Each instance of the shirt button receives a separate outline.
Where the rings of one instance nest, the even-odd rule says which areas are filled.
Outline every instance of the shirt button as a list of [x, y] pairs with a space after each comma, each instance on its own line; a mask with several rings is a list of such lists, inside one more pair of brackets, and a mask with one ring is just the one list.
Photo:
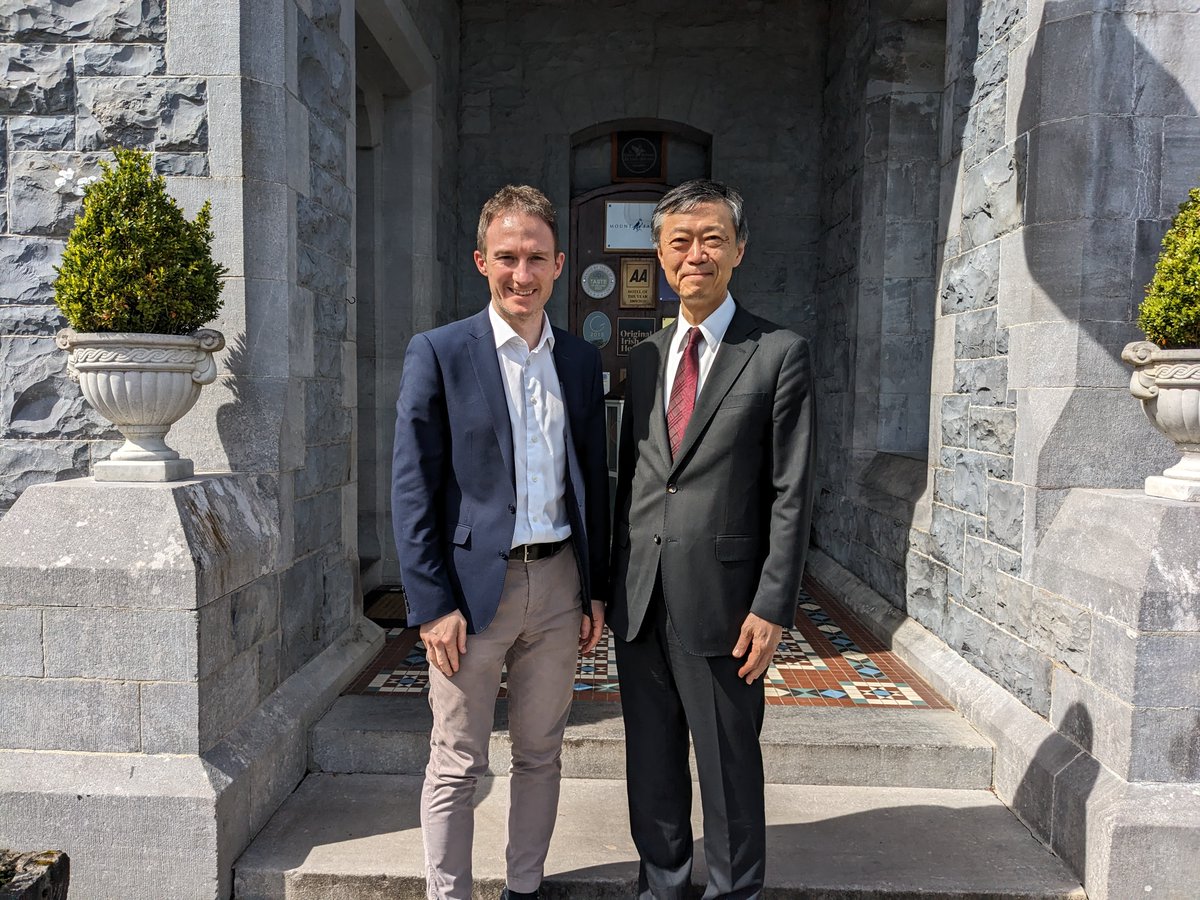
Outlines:
[[660, 545], [661, 543], [661, 539], [660, 535], [656, 534], [655, 534], [653, 538], [653, 540], [656, 545]]
[[671, 483], [667, 485], [666, 490], [668, 493], [673, 494], [677, 493], [678, 489], [677, 485], [675, 483]]
[[533, 483], [537, 483], [539, 480], [538, 476], [534, 475], [531, 479]]

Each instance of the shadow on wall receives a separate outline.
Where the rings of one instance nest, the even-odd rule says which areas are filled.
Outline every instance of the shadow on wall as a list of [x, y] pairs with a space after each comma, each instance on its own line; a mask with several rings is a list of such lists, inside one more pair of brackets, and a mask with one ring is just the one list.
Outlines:
[[[1091, 716], [1084, 704], [1077, 702], [1070, 704], [1056, 733], [1041, 743], [1015, 792], [1011, 806], [1039, 840], [1050, 846], [1081, 880], [1086, 880], [1087, 817], [1086, 805], [1097, 779], [1100, 764], [1091, 755], [1093, 740], [1093, 725]], [[1069, 789], [1055, 789], [1069, 782]]]
[[[247, 420], [248, 412], [243, 394], [244, 378], [239, 373], [221, 379], [222, 385], [228, 389], [230, 402], [222, 403], [215, 414], [219, 439], [229, 462], [231, 471], [242, 471], [234, 462], [240, 448], [245, 446], [245, 429], [251, 425]], [[221, 366], [222, 374], [247, 372], [248, 356], [245, 335], [241, 334], [227, 342], [226, 355]]]
[[[1171, 153], [1171, 129], [1186, 128], [1197, 114], [1180, 84], [1128, 28], [1137, 17], [1094, 11], [1072, 16], [1075, 0], [1047, 0], [1028, 62], [1018, 115], [1017, 166], [1025, 168], [1022, 244], [1031, 280], [1041, 289], [1015, 301], [1020, 321], [1034, 323], [1020, 348], [1021, 362], [1036, 374], [1026, 409], [1039, 451], [1037, 485], [1044, 488], [1139, 487], [1161, 453], [1165, 465], [1175, 458], [1169, 443], [1157, 435], [1125, 392], [1129, 372], [1119, 359], [1124, 343], [1143, 337], [1133, 324], [1164, 231], [1186, 193], [1184, 171], [1195, 182], [1200, 176], [1200, 161]], [[1038, 390], [1059, 385], [1070, 391], [1065, 404], [1052, 391]]]

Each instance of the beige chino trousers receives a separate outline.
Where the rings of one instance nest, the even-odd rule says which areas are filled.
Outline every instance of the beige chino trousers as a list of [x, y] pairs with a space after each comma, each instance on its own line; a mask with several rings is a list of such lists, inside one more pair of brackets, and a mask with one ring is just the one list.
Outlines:
[[458, 673], [448, 677], [431, 666], [429, 700], [433, 715], [430, 752], [422, 794], [421, 813], [428, 891], [430, 900], [469, 900], [472, 895], [472, 859], [475, 787], [488, 765], [488, 748], [502, 668], [506, 664], [512, 762], [506, 848], [507, 884], [513, 891], [532, 892], [539, 888], [558, 806], [562, 739], [572, 700], [582, 608], [581, 587], [574, 553], [569, 545], [551, 557], [528, 563], [510, 560], [496, 618], [481, 634], [469, 635]]

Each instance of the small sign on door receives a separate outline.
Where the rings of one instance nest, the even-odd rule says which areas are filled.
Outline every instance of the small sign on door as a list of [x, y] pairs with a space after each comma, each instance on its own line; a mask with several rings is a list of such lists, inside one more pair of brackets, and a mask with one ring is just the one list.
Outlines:
[[656, 282], [654, 276], [654, 260], [650, 258], [623, 258], [621, 262], [620, 297], [620, 309], [654, 309], [656, 305]]
[[643, 318], [617, 317], [617, 350], [618, 356], [626, 356], [633, 347], [653, 334], [656, 329], [657, 322], [656, 318]]
[[610, 201], [605, 203], [605, 252], [636, 251], [654, 251], [655, 247], [652, 236], [652, 214], [656, 204], [652, 201]]

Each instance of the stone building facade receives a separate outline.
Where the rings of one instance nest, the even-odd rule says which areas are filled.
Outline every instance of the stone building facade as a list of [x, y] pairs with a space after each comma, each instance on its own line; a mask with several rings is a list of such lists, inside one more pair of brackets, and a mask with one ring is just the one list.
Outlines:
[[[1140, 481], [1172, 462], [1172, 450], [1141, 417], [1120, 358], [1162, 233], [1187, 188], [1200, 182], [1200, 23], [1186, 0], [752, 0], [746, 4], [465, 0], [0, 0], [0, 648], [0, 808], [39, 812], [49, 844], [72, 817], [79, 847], [103, 847], [113, 815], [130, 826], [130, 852], [166, 859], [162, 884], [187, 884], [196, 896], [227, 894], [231, 861], [303, 774], [306, 727], [380, 642], [361, 615], [362, 591], [397, 580], [387, 504], [393, 406], [405, 345], [413, 333], [478, 309], [485, 297], [470, 259], [477, 207], [501, 183], [526, 180], [544, 188], [568, 223], [573, 197], [604, 182], [595, 150], [619, 127], [658, 128], [706, 149], [688, 162], [744, 190], [753, 238], [732, 290], [748, 307], [805, 333], [814, 344], [821, 430], [814, 572], [852, 586], [846, 601], [918, 624], [929, 677], [997, 747], [996, 791], [1100, 898], [1138, 895], [1154, 867], [1192, 877], [1200, 763], [1200, 508], [1143, 496]], [[178, 486], [107, 489], [77, 479], [114, 449], [116, 434], [82, 401], [54, 344], [53, 269], [79, 203], [58, 172], [90, 173], [111, 144], [145, 147], [187, 209], [213, 199], [217, 258], [227, 266], [220, 379], [172, 432], [172, 442], [213, 477]], [[549, 309], [567, 325], [567, 271]], [[153, 578], [142, 571], [148, 546], [167, 560]], [[15, 841], [13, 820], [0, 813], [0, 844]], [[134, 535], [113, 540], [131, 519], [145, 523]], [[136, 789], [121, 781], [136, 758]]]

